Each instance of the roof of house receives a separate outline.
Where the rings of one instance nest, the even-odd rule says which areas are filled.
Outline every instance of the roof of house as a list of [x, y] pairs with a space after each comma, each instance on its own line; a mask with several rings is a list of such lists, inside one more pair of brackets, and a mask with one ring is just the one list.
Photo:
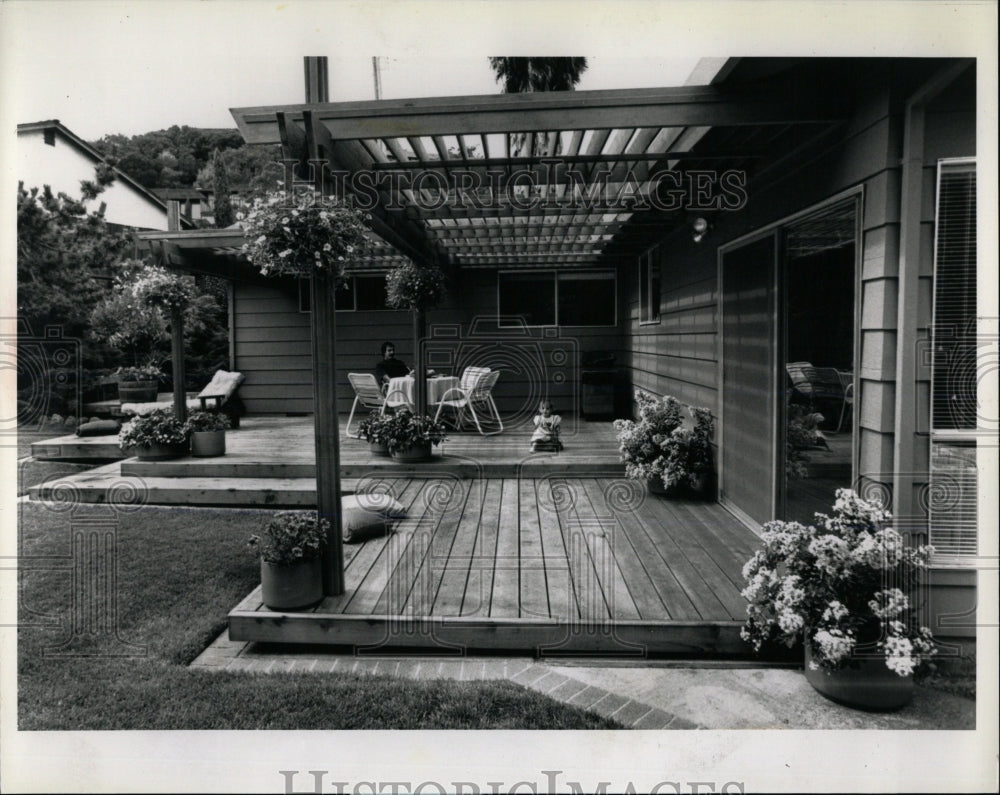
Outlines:
[[[82, 139], [70, 130], [57, 119], [20, 124], [17, 125], [17, 134], [21, 134], [51, 130], [60, 136], [78, 151], [93, 162], [110, 164], [107, 158], [91, 145]], [[127, 174], [116, 167], [112, 166], [117, 181], [128, 186], [145, 200], [154, 205], [166, 214], [168, 206], [153, 191], [145, 187]], [[187, 219], [182, 219], [182, 224], [189, 227], [194, 227]]]

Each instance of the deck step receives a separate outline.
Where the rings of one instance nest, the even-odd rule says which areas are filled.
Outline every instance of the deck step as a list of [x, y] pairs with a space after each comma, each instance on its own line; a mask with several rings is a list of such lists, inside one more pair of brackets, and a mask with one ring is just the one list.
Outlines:
[[259, 586], [229, 613], [229, 640], [275, 643], [295, 643], [362, 647], [370, 651], [382, 648], [423, 648], [458, 654], [468, 651], [528, 651], [545, 657], [580, 653], [639, 658], [652, 654], [672, 654], [719, 657], [747, 657], [750, 648], [739, 636], [741, 621], [664, 621], [616, 620], [591, 623], [538, 618], [505, 618], [462, 616], [413, 616], [352, 614], [325, 611], [323, 605], [308, 611], [275, 611], [261, 605]]
[[[435, 455], [431, 461], [420, 463], [401, 463], [385, 457], [369, 456], [361, 460], [342, 460], [340, 470], [342, 477], [363, 477], [374, 473], [405, 477], [435, 477], [444, 475], [464, 479], [491, 477], [550, 477], [560, 475], [583, 477], [619, 477], [624, 475], [624, 464], [578, 457], [537, 454], [520, 460], [492, 461], [453, 455]], [[246, 456], [227, 455], [222, 457], [201, 459], [189, 458], [167, 461], [147, 462], [132, 458], [122, 462], [122, 475], [145, 478], [212, 478], [257, 479], [315, 478], [315, 465], [312, 461], [294, 462], [262, 462]]]
[[[112, 463], [84, 473], [56, 479], [28, 488], [30, 499], [66, 501], [70, 496], [76, 502], [93, 504], [223, 506], [316, 507], [315, 479], [305, 478], [245, 478], [199, 477], [187, 478], [139, 477], [121, 474], [121, 463]], [[354, 489], [354, 481], [345, 478], [342, 484], [344, 490]]]
[[36, 460], [100, 460], [111, 461], [124, 459], [126, 456], [119, 446], [117, 435], [94, 437], [80, 437], [73, 434], [32, 443], [31, 454]]

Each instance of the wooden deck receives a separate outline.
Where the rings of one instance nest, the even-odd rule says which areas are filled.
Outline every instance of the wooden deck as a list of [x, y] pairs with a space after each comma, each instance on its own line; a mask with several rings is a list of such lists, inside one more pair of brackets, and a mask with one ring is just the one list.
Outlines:
[[717, 504], [655, 497], [630, 480], [603, 478], [567, 478], [555, 475], [541, 478], [429, 479], [385, 478], [378, 486], [391, 491], [408, 507], [408, 515], [390, 534], [345, 548], [346, 593], [305, 612], [275, 612], [261, 605], [259, 587], [229, 614], [230, 637], [236, 640], [338, 644], [368, 647], [420, 646], [444, 649], [534, 649], [537, 653], [688, 654], [747, 654], [738, 632], [746, 611], [741, 594], [741, 568], [756, 546], [755, 536]]

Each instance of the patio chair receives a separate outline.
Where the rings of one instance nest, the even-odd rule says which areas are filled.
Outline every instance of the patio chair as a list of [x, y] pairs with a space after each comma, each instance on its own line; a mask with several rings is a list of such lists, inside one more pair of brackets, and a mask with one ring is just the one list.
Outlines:
[[359, 434], [351, 431], [351, 425], [356, 409], [360, 405], [368, 409], [378, 409], [383, 415], [385, 411], [385, 399], [374, 375], [367, 373], [349, 373], [348, 378], [355, 393], [355, 398], [344, 433], [351, 438], [359, 438]]
[[840, 373], [833, 367], [816, 367], [806, 362], [797, 362], [786, 365], [786, 370], [796, 391], [807, 401], [811, 411], [819, 411], [831, 422], [835, 411], [840, 419], [835, 429], [839, 430], [849, 398], [853, 401], [853, 397], [846, 395]]
[[844, 399], [835, 433], [840, 431], [848, 408], [853, 410], [854, 400], [854, 388], [853, 373], [837, 370], [844, 392]]
[[[444, 393], [435, 415], [435, 422], [439, 419], [444, 408], [449, 407], [455, 411], [454, 425], [457, 430], [464, 426], [465, 409], [468, 410], [479, 433], [484, 436], [500, 434], [504, 428], [502, 421], [492, 396], [492, 391], [500, 375], [499, 371], [491, 371], [486, 368], [468, 368], [463, 373], [460, 386], [451, 388]], [[499, 429], [492, 431], [484, 431], [476, 410], [478, 405], [480, 412], [485, 412], [484, 419], [496, 420]]]

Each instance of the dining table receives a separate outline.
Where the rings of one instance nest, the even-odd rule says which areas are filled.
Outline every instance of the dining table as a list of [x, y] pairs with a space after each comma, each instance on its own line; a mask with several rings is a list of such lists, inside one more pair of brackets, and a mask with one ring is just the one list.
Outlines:
[[[415, 404], [414, 388], [415, 382], [414, 377], [409, 375], [390, 379], [386, 391], [386, 405], [390, 407], [407, 406], [412, 409]], [[448, 390], [460, 386], [460, 378], [453, 376], [434, 375], [427, 377], [427, 402], [428, 406], [439, 404]], [[458, 397], [457, 393], [450, 397]]]

